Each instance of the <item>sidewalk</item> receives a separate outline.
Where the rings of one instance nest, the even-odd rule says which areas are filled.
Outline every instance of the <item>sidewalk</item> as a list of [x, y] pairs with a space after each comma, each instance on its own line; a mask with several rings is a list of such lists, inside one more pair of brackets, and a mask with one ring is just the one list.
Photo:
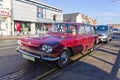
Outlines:
[[0, 40], [9, 40], [13, 39], [11, 40], [20, 38], [24, 37], [33, 36], [31, 35], [25, 35], [17, 36], [13, 35], [15, 36], [0, 36]]
[[[11, 36], [0, 36], [0, 40], [4, 40], [17, 39], [23, 37], [33, 36], [37, 34], [26, 34], [25, 35], [21, 35], [19, 36], [15, 35]], [[47, 31], [42, 31], [38, 33], [37, 35], [43, 35], [47, 33]]]

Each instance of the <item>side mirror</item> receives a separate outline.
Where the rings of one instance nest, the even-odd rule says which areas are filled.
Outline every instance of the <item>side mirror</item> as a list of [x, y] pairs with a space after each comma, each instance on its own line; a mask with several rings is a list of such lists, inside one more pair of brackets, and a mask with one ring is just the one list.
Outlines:
[[111, 33], [113, 30], [110, 30]]

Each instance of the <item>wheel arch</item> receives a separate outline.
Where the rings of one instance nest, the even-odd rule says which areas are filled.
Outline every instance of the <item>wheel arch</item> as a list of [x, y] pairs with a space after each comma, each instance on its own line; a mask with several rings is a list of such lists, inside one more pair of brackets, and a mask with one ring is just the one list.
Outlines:
[[74, 55], [73, 54], [73, 51], [71, 47], [67, 47], [67, 50], [68, 48], [70, 52], [70, 56]]

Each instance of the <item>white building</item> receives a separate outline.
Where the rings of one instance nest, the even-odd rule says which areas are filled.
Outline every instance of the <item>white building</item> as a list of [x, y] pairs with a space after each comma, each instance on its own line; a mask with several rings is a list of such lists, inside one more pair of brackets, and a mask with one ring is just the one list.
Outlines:
[[63, 17], [63, 21], [66, 22], [77, 22], [82, 23], [83, 21], [82, 15], [79, 13], [67, 13], [69, 14], [64, 14]]
[[84, 23], [93, 25], [97, 24], [97, 21], [94, 19], [93, 19], [86, 15], [79, 13], [67, 13], [69, 14], [64, 14], [63, 17], [63, 21], [66, 22], [73, 22]]
[[10, 19], [11, 21], [10, 17], [11, 13], [10, 12], [10, 1], [6, 2], [4, 0], [0, 0], [0, 29], [5, 30], [3, 33], [1, 30], [0, 35], [8, 35], [10, 32], [10, 26], [11, 22]]
[[63, 17], [62, 10], [58, 8], [48, 5], [44, 3], [42, 3], [37, 0], [0, 0], [0, 29], [5, 29], [4, 35], [15, 35], [16, 29], [17, 24], [19, 24], [21, 28], [21, 30], [25, 35], [29, 30], [31, 34], [34, 34], [44, 30], [47, 30], [50, 25], [54, 22], [56, 21], [56, 22], [58, 21], [59, 22], [63, 21]]

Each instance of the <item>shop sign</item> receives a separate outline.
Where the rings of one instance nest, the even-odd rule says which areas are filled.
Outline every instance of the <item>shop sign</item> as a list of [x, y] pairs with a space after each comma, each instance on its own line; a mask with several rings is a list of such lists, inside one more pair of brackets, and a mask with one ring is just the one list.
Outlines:
[[9, 16], [10, 14], [11, 13], [7, 10], [0, 9], [0, 16]]
[[43, 18], [43, 8], [38, 6], [37, 7], [37, 18]]

